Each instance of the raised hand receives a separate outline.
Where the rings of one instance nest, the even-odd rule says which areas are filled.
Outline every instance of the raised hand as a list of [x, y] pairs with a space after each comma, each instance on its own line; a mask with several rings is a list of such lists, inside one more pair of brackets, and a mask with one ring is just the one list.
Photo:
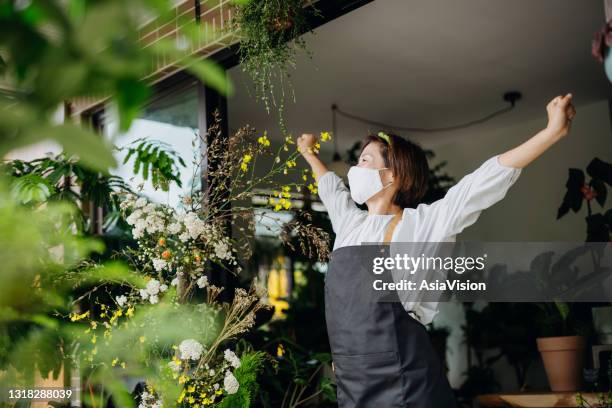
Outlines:
[[312, 134], [305, 133], [300, 136], [297, 140], [297, 145], [299, 152], [303, 155], [314, 154], [314, 148], [316, 141], [316, 137]]
[[567, 135], [571, 126], [571, 122], [577, 112], [572, 104], [572, 94], [569, 93], [564, 96], [558, 96], [550, 101], [546, 107], [548, 116], [548, 123], [547, 128], [556, 135], [560, 137]]

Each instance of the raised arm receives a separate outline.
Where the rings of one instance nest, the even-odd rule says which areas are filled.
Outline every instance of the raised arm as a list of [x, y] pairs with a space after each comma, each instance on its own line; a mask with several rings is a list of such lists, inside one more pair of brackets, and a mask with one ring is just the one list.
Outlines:
[[[417, 217], [406, 216], [402, 223], [406, 229], [415, 228], [419, 233], [419, 238], [424, 241], [437, 241], [458, 234], [477, 220], [481, 212], [504, 198], [508, 190], [519, 177], [521, 170], [568, 133], [571, 120], [575, 115], [575, 110], [571, 103], [572, 94], [568, 94], [564, 97], [558, 97], [554, 99], [547, 105], [548, 119], [547, 127], [520, 145], [504, 153], [491, 157], [473, 172], [465, 176], [454, 186], [447, 193], [444, 198], [435, 202], [430, 205], [422, 204], [415, 209]], [[411, 219], [415, 220], [420, 225], [411, 225]], [[399, 241], [404, 235], [400, 226]]]
[[314, 149], [316, 139], [314, 135], [310, 134], [304, 134], [298, 138], [297, 145], [300, 152], [311, 168], [314, 176], [317, 181], [318, 194], [328, 213], [333, 229], [336, 234], [341, 234], [356, 222], [356, 218], [362, 213], [351, 198], [350, 193], [341, 178], [334, 173], [328, 170], [324, 163], [320, 160]]
[[548, 116], [548, 124], [546, 128], [542, 130], [525, 142], [518, 146], [500, 155], [499, 160], [501, 165], [510, 166], [516, 168], [524, 168], [542, 154], [549, 148], [568, 133], [571, 125], [571, 121], [576, 113], [575, 109], [571, 102], [573, 94], [569, 93], [564, 96], [558, 96], [549, 102], [546, 108]]

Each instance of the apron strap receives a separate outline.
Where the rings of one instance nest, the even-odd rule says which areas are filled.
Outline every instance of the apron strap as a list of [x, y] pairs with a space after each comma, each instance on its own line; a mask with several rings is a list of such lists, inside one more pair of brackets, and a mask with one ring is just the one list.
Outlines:
[[384, 237], [383, 243], [386, 244], [390, 243], [394, 232], [395, 228], [402, 217], [402, 211], [396, 213], [392, 219], [387, 227]]

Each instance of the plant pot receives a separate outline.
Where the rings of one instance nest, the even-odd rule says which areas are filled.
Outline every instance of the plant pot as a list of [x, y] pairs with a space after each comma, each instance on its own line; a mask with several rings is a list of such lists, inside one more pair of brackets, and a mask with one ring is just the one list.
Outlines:
[[605, 306], [601, 307], [596, 307], [592, 308], [592, 313], [594, 328], [598, 335], [598, 339], [601, 344], [612, 344], [612, 306]]
[[560, 337], [546, 337], [537, 339], [537, 345], [543, 360], [550, 387], [552, 391], [566, 392], [567, 391], [575, 391], [579, 389], [582, 383], [581, 378], [583, 363], [583, 353], [585, 346], [585, 339], [581, 336], [564, 336]]

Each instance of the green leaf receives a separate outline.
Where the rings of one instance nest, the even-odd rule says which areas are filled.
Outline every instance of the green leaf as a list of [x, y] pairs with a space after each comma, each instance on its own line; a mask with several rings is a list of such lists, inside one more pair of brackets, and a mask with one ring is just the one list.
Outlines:
[[564, 321], [568, 319], [570, 309], [568, 304], [564, 302], [555, 302], [555, 305], [561, 317]]
[[225, 72], [219, 65], [208, 59], [200, 60], [189, 58], [186, 69], [191, 72], [207, 85], [215, 89], [220, 93], [227, 96], [231, 96], [234, 91], [231, 81], [226, 77]]

